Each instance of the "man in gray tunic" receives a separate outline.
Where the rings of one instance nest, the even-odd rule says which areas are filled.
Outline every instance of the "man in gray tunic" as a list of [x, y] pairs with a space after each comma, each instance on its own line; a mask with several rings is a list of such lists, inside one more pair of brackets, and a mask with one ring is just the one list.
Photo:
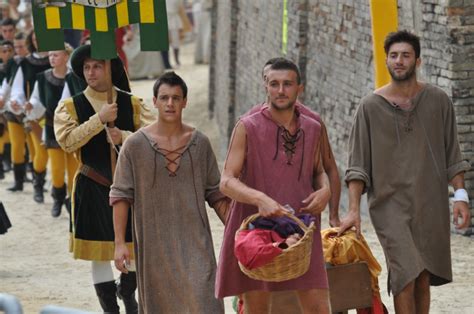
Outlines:
[[430, 285], [441, 285], [452, 281], [450, 247], [450, 218], [448, 195], [448, 182], [455, 188], [453, 219], [457, 228], [466, 228], [470, 223], [469, 200], [464, 185], [464, 174], [471, 166], [462, 159], [457, 138], [455, 115], [451, 101], [441, 89], [417, 80], [416, 71], [421, 62], [419, 37], [406, 31], [401, 31], [387, 35], [385, 42], [386, 62], [392, 81], [362, 99], [356, 114], [350, 137], [349, 160], [345, 178], [349, 188], [349, 212], [341, 222], [340, 233], [354, 225], [360, 234], [360, 195], [367, 191], [371, 219], [385, 254], [389, 276], [389, 287], [393, 292], [396, 313], [428, 313], [430, 302]]
[[124, 239], [129, 207], [132, 206], [133, 237], [137, 271], [140, 313], [224, 313], [223, 302], [214, 297], [214, 287], [216, 267], [212, 238], [206, 209], [205, 202], [215, 209], [220, 219], [225, 222], [229, 199], [219, 192], [220, 176], [215, 157], [207, 137], [192, 127], [182, 123], [182, 113], [187, 101], [187, 88], [185, 82], [172, 71], [159, 77], [153, 88], [153, 102], [158, 111], [158, 121], [140, 130], [128, 138], [121, 150], [118, 160], [113, 184], [111, 188], [110, 199], [114, 212], [115, 248], [115, 264], [118, 270], [127, 274], [130, 261], [130, 253], [126, 247]]

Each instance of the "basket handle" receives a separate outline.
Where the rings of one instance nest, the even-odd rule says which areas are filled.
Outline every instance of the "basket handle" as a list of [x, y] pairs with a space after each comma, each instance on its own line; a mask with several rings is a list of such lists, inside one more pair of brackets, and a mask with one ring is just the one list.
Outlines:
[[[284, 215], [290, 218], [295, 222], [296, 222], [301, 229], [305, 232], [307, 232], [311, 226], [311, 224], [309, 227], [304, 224], [299, 218], [294, 215], [290, 213], [284, 213]], [[249, 216], [243, 221], [241, 226], [246, 226], [250, 223], [257, 219], [257, 218], [261, 216], [259, 213], [254, 214]], [[314, 222], [311, 223], [314, 224]]]

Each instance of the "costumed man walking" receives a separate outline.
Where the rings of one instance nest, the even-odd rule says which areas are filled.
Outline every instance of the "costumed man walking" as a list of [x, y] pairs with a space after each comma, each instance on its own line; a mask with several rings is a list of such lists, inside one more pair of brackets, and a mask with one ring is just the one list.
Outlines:
[[[3, 99], [3, 90], [0, 89], [0, 146], [0, 179], [4, 179], [4, 171], [5, 173], [4, 161], [5, 147], [8, 142], [9, 144], [9, 135], [7, 129], [7, 122], [6, 118], [3, 113], [4, 112]], [[5, 40], [0, 45], [0, 58], [2, 62], [0, 64], [0, 82], [6, 81], [7, 73], [7, 66], [8, 62], [14, 55], [13, 42]]]
[[48, 157], [46, 149], [42, 144], [39, 135], [31, 131], [29, 125], [25, 125], [25, 106], [32, 92], [36, 79], [37, 74], [50, 68], [48, 54], [44, 52], [37, 52], [37, 46], [35, 33], [33, 32], [28, 35], [26, 42], [30, 54], [21, 60], [14, 76], [11, 89], [11, 93], [9, 103], [9, 111], [15, 116], [12, 116], [12, 123], [8, 124], [10, 133], [15, 176], [15, 185], [9, 190], [14, 191], [22, 191], [25, 171], [25, 143], [28, 139], [32, 142], [27, 144], [30, 157], [33, 161], [33, 179], [34, 193], [33, 197], [36, 202], [40, 203], [44, 202], [43, 188], [44, 188]]
[[367, 191], [371, 219], [384, 252], [387, 264], [389, 289], [393, 292], [396, 313], [428, 313], [430, 305], [430, 285], [441, 285], [452, 281], [450, 246], [450, 218], [448, 194], [448, 182], [455, 188], [453, 221], [457, 228], [465, 228], [470, 224], [469, 200], [464, 185], [464, 174], [471, 166], [462, 158], [458, 142], [454, 108], [450, 99], [441, 89], [418, 80], [415, 72], [421, 63], [419, 38], [406, 30], [388, 34], [385, 40], [386, 64], [391, 76], [391, 82], [363, 98], [357, 110], [350, 137], [349, 159], [345, 179], [349, 188], [349, 210], [347, 216], [342, 219], [340, 233], [353, 225], [360, 234], [360, 197]]
[[[71, 250], [74, 258], [92, 261], [92, 277], [99, 300], [104, 312], [119, 313], [116, 295], [117, 291], [110, 261], [114, 259], [114, 238], [112, 208], [109, 204], [109, 192], [112, 181], [113, 167], [111, 151], [123, 142], [128, 135], [152, 121], [150, 111], [142, 104], [140, 99], [126, 92], [130, 90], [127, 77], [119, 57], [111, 60], [112, 83], [115, 88], [109, 85], [105, 70], [105, 61], [91, 58], [91, 45], [85, 45], [76, 49], [71, 58], [71, 65], [75, 74], [85, 80], [88, 86], [84, 91], [68, 99], [61, 101], [55, 112], [54, 125], [56, 140], [66, 153], [74, 152], [79, 161], [79, 169], [75, 179], [72, 199]], [[120, 276], [118, 295], [123, 298], [127, 313], [136, 313], [137, 305], [135, 298], [136, 282], [135, 271]], [[125, 240], [132, 248], [131, 226], [127, 224]], [[113, 103], [107, 103], [108, 91], [112, 93]], [[104, 125], [112, 122], [116, 123], [114, 127]]]
[[321, 127], [318, 122], [300, 112], [295, 105], [298, 95], [303, 89], [298, 67], [291, 61], [283, 59], [272, 64], [267, 75], [267, 89], [270, 105], [251, 115], [240, 119], [234, 129], [220, 184], [221, 191], [234, 200], [232, 204], [228, 221], [226, 225], [217, 274], [216, 294], [219, 298], [243, 294], [245, 310], [249, 313], [268, 313], [271, 291], [296, 290], [303, 309], [306, 313], [330, 313], [328, 286], [327, 277], [324, 265], [320, 229], [315, 229], [309, 271], [297, 278], [281, 282], [268, 282], [251, 279], [242, 273], [234, 253], [235, 234], [244, 219], [257, 212], [266, 217], [283, 215], [287, 210], [282, 206], [288, 204], [298, 213], [305, 212], [315, 215], [316, 225], [319, 225], [319, 215], [325, 208], [330, 198], [329, 180], [323, 169], [319, 152]]
[[[339, 210], [339, 206], [341, 190], [341, 183], [337, 166], [331, 147], [326, 127], [319, 114], [303, 104], [297, 99], [294, 106], [302, 113], [318, 122], [321, 126], [320, 150], [323, 167], [329, 179], [331, 192], [331, 198], [329, 202], [329, 223], [331, 227], [336, 227], [340, 225]], [[264, 88], [266, 89], [267, 80], [267, 76], [272, 64], [278, 61], [284, 60], [284, 58], [276, 57], [268, 60], [265, 64], [262, 70], [262, 76]], [[267, 95], [267, 99], [265, 102], [257, 104], [242, 116], [243, 117], [251, 115], [259, 111], [264, 107], [270, 107], [270, 101]]]
[[196, 129], [182, 122], [182, 112], [187, 103], [187, 87], [182, 78], [170, 71], [159, 77], [153, 88], [153, 102], [158, 111], [158, 120], [129, 137], [122, 148], [119, 158], [110, 197], [114, 208], [115, 250], [115, 264], [118, 270], [127, 274], [130, 255], [126, 242], [125, 231], [129, 218], [129, 208], [132, 208], [135, 251], [138, 279], [140, 313], [223, 313], [223, 302], [214, 297], [216, 263], [211, 232], [205, 202], [215, 209], [220, 219], [225, 222], [229, 200], [219, 190], [220, 176], [215, 156], [207, 137]]
[[[65, 50], [49, 52], [49, 59], [52, 69], [39, 73], [30, 99], [26, 106], [27, 117], [36, 123], [44, 118], [44, 130], [42, 130], [42, 140], [47, 149], [51, 167], [52, 186], [52, 190], [51, 194], [54, 201], [51, 213], [53, 217], [57, 217], [61, 214], [61, 209], [65, 201], [67, 194], [71, 194], [74, 176], [77, 169], [78, 163], [73, 154], [64, 152], [57, 143], [54, 132], [54, 112], [60, 99], [65, 83], [65, 76], [68, 71], [67, 64], [69, 56], [72, 52], [72, 48], [67, 44]], [[68, 178], [68, 185], [65, 184], [65, 172], [67, 172]]]
[[[14, 164], [14, 158], [17, 158], [17, 162], [21, 160], [24, 164], [24, 156], [19, 158], [20, 152], [14, 152], [11, 148], [11, 137], [15, 137], [15, 135], [10, 135], [11, 129], [20, 130], [19, 128], [15, 128], [16, 125], [9, 125], [12, 123], [19, 123], [14, 114], [9, 111], [8, 103], [10, 98], [11, 89], [11, 85], [16, 72], [17, 71], [21, 60], [28, 55], [28, 50], [26, 47], [26, 37], [24, 33], [17, 33], [13, 41], [14, 56], [9, 59], [8, 60], [5, 66], [5, 77], [3, 78], [0, 90], [0, 110], [7, 121], [7, 126], [8, 138], [10, 143], [5, 147], [4, 164], [5, 171], [11, 170], [12, 160]], [[14, 167], [15, 185], [7, 190], [13, 191], [23, 190], [23, 182], [25, 178], [25, 165]], [[28, 147], [34, 147], [30, 140], [28, 140]], [[25, 132], [21, 132], [17, 137], [21, 136]], [[21, 179], [19, 179], [20, 175], [22, 171]]]

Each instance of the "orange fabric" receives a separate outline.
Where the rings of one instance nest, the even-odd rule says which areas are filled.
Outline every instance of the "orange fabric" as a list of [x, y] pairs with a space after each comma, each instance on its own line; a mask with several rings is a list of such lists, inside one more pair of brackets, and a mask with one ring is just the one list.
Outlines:
[[372, 300], [372, 307], [370, 308], [361, 309], [357, 309], [357, 314], [388, 314], [388, 310], [387, 309], [382, 302], [380, 296], [373, 295]]

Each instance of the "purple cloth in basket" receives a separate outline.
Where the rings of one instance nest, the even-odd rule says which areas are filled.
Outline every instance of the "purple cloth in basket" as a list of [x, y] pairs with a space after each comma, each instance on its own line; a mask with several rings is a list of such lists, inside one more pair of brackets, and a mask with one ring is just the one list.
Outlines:
[[[291, 235], [297, 233], [303, 236], [304, 232], [298, 224], [294, 220], [287, 216], [280, 217], [275, 217], [271, 218], [265, 217], [259, 217], [252, 222], [253, 227], [257, 229], [261, 229], [272, 230], [278, 233], [281, 237], [286, 238]], [[306, 226], [309, 226], [311, 222], [315, 221], [315, 219], [312, 215], [308, 214], [299, 214], [295, 216], [300, 219]]]

